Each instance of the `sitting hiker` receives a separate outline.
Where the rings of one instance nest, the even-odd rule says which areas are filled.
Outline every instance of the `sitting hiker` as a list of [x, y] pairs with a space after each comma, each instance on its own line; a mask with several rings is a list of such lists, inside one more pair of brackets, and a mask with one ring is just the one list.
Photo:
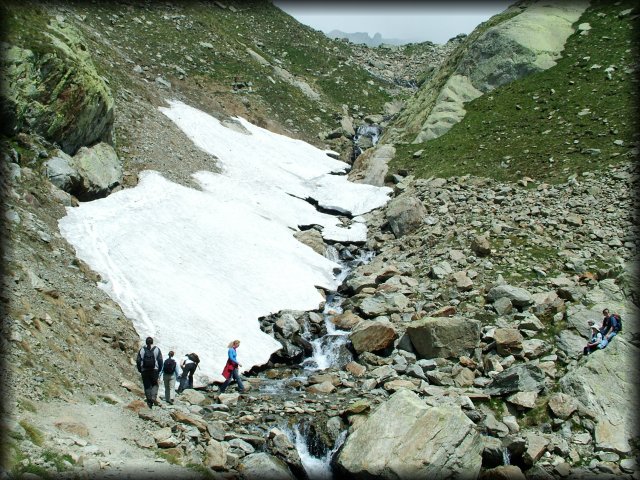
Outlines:
[[617, 334], [621, 327], [620, 323], [616, 315], [610, 314], [608, 309], [604, 309], [603, 314], [604, 316], [602, 326], [600, 329], [600, 333], [602, 334], [602, 340], [598, 346], [599, 349], [604, 349]]
[[603, 338], [598, 327], [595, 324], [591, 324], [591, 336], [589, 341], [583, 350], [583, 355], [587, 355], [597, 349]]

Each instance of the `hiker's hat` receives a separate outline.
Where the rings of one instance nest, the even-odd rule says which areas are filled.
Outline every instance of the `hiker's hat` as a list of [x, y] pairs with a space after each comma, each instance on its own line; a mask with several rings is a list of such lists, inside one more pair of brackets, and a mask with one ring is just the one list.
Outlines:
[[594, 324], [592, 324], [591, 327], [592, 330], [594, 330], [598, 331], [600, 329]]

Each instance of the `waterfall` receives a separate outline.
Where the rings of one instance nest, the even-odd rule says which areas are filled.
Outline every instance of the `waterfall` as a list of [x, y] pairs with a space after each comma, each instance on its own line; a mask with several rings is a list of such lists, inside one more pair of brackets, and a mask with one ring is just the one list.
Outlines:
[[508, 449], [507, 448], [503, 448], [502, 453], [503, 461], [503, 465], [510, 465], [510, 453]]
[[[349, 332], [339, 329], [331, 322], [331, 317], [343, 312], [342, 305], [344, 298], [336, 292], [332, 292], [327, 297], [323, 311], [324, 322], [327, 334], [322, 337], [313, 339], [307, 328], [303, 335], [305, 339], [309, 340], [313, 348], [313, 352], [311, 356], [305, 359], [301, 364], [306, 371], [313, 371], [322, 370], [341, 363], [345, 364], [349, 361], [344, 361], [348, 355], [350, 361], [350, 354], [346, 348]], [[342, 283], [354, 267], [370, 262], [376, 253], [369, 251], [360, 250], [358, 255], [347, 260], [342, 260], [333, 246], [335, 253], [331, 252], [343, 268], [337, 276], [337, 280]]]
[[353, 159], [357, 158], [365, 149], [375, 146], [377, 144], [381, 131], [381, 127], [377, 125], [371, 125], [365, 124], [358, 127], [356, 131], [356, 134], [353, 139], [354, 150], [353, 153]]
[[292, 440], [294, 443], [299, 455], [304, 468], [310, 480], [331, 480], [333, 477], [331, 466], [331, 461], [335, 453], [339, 450], [346, 438], [347, 434], [346, 430], [342, 431], [336, 440], [332, 449], [326, 451], [322, 456], [314, 456], [309, 450], [309, 437], [301, 431], [299, 426], [296, 426], [292, 432], [286, 428], [285, 431], [290, 437], [293, 436]]

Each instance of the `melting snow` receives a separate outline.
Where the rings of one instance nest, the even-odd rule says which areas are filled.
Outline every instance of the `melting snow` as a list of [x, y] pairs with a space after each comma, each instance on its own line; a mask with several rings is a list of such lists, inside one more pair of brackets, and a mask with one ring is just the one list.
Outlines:
[[101, 287], [119, 304], [142, 338], [152, 335], [165, 354], [173, 348], [179, 358], [193, 350], [201, 357], [201, 368], [196, 376], [198, 385], [221, 377], [228, 343], [236, 338], [242, 341], [237, 355], [245, 370], [265, 363], [281, 344], [260, 330], [257, 318], [284, 309], [307, 310], [316, 308], [324, 300], [315, 286], [334, 290], [338, 285], [333, 272], [337, 265], [296, 240], [293, 235], [300, 225], [322, 224], [324, 237], [338, 241], [365, 241], [367, 227], [356, 218], [350, 228], [344, 228], [335, 216], [318, 212], [306, 199], [314, 199], [321, 206], [353, 215], [363, 214], [386, 203], [390, 189], [350, 183], [345, 177], [333, 174], [347, 170], [347, 165], [306, 143], [261, 129], [240, 118], [236, 120], [243, 128], [228, 128], [212, 116], [179, 102], [172, 102], [162, 112], [175, 122], [196, 145], [219, 159], [222, 173], [198, 172], [194, 175], [202, 190], [185, 187], [169, 181], [154, 171], [142, 172], [138, 186], [67, 210], [67, 216], [59, 220], [60, 231], [75, 248], [77, 255], [102, 276]]

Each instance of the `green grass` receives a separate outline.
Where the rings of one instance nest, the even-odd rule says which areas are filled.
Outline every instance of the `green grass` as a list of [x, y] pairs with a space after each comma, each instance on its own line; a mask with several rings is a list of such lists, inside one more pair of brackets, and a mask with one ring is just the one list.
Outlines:
[[[390, 172], [406, 171], [418, 177], [427, 178], [431, 176], [448, 177], [470, 174], [512, 181], [528, 176], [537, 180], [555, 183], [564, 181], [572, 174], [609, 169], [609, 165], [629, 160], [629, 148], [634, 139], [636, 113], [632, 101], [636, 87], [633, 70], [635, 55], [630, 17], [618, 18], [617, 13], [636, 4], [625, 0], [617, 6], [610, 2], [595, 1], [576, 23], [589, 22], [592, 28], [588, 35], [573, 34], [567, 41], [562, 56], [554, 67], [500, 87], [465, 105], [468, 114], [446, 134], [434, 140], [419, 144], [398, 144], [396, 157], [390, 164]], [[616, 65], [610, 81], [604, 71], [610, 65]], [[425, 150], [417, 160], [412, 157], [413, 152]], [[590, 155], [588, 149], [600, 149], [600, 155]], [[624, 146], [614, 145], [614, 140], [623, 140]], [[588, 107], [589, 114], [577, 115]], [[592, 69], [595, 64], [602, 66]]]
[[20, 399], [18, 402], [18, 406], [24, 410], [28, 411], [32, 413], [37, 413], [37, 409], [34, 403], [27, 399]]
[[540, 425], [549, 421], [550, 417], [547, 408], [548, 402], [548, 398], [544, 397], [539, 397], [536, 401], [535, 406], [524, 414], [520, 422], [521, 427], [531, 427]]

